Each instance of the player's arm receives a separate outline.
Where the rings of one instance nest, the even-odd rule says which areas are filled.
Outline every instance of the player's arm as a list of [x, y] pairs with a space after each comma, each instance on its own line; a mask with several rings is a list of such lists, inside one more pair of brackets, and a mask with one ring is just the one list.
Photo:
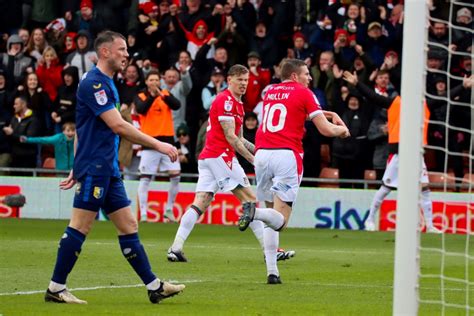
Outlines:
[[112, 129], [113, 132], [126, 139], [133, 143], [140, 144], [147, 147], [152, 148], [164, 154], [168, 155], [173, 163], [178, 157], [178, 153], [177, 149], [173, 146], [167, 143], [162, 142], [152, 137], [141, 132], [132, 125], [124, 120], [123, 119], [117, 109], [113, 108], [104, 112], [100, 114], [100, 118], [106, 123], [108, 127]]
[[344, 124], [344, 126], [332, 124], [332, 123], [328, 121], [325, 115], [317, 115], [312, 118], [313, 123], [321, 134], [327, 137], [339, 137], [344, 138], [350, 136], [348, 129]]
[[380, 107], [388, 109], [392, 103], [395, 98], [393, 97], [386, 97], [378, 94], [372, 89], [358, 80], [356, 73], [353, 74], [348, 71], [344, 71], [343, 75], [343, 79], [354, 86], [361, 94], [371, 102]]
[[342, 119], [340, 117], [337, 113], [331, 111], [327, 111], [323, 110], [323, 113], [326, 118], [331, 121], [332, 121], [333, 124], [342, 126], [346, 126]]
[[228, 120], [224, 120], [220, 121], [220, 123], [227, 141], [235, 150], [237, 152], [253, 165], [254, 162], [254, 157], [252, 153], [247, 148], [242, 141], [240, 137], [235, 134], [235, 122], [232, 118]]

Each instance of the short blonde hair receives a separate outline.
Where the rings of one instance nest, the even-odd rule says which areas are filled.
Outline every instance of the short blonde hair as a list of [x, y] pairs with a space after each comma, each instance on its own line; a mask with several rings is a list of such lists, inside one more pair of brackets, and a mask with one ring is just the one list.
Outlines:
[[58, 56], [56, 50], [51, 46], [47, 46], [44, 50], [42, 54], [42, 56], [44, 59], [47, 53], [52, 53], [52, 54], [54, 58], [54, 59], [58, 59]]

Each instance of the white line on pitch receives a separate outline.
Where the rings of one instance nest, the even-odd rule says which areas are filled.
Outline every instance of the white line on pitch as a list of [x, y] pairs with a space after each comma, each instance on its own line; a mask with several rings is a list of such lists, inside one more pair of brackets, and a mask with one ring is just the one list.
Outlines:
[[[324, 287], [347, 288], [372, 288], [387, 289], [391, 289], [394, 287], [391, 285], [382, 285], [360, 284], [329, 283], [309, 282], [300, 282], [296, 282], [301, 285], [310, 285]], [[70, 289], [71, 292], [78, 291], [87, 291], [103, 289], [114, 289], [129, 288], [144, 287], [144, 284], [135, 284], [131, 285], [116, 285], [102, 286], [88, 287], [74, 288]], [[233, 283], [242, 284], [242, 280], [228, 281], [218, 280], [220, 281], [212, 280], [184, 280], [180, 281], [176, 280], [170, 280], [170, 282], [175, 283], [181, 282], [185, 284], [188, 283], [204, 283], [208, 282]], [[33, 290], [31, 291], [23, 291], [4, 293], [0, 293], [0, 296], [5, 296], [28, 295], [44, 293], [46, 290]], [[452, 292], [465, 291], [465, 288], [445, 288], [444, 291]], [[434, 290], [438, 291], [441, 289], [437, 287], [421, 287], [420, 290]], [[245, 284], [265, 284], [260, 281], [252, 281], [250, 282], [246, 281]]]

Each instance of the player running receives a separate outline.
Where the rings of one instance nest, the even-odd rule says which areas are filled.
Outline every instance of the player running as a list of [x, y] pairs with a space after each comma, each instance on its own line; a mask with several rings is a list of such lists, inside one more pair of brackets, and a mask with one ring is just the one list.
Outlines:
[[[284, 228], [288, 222], [302, 177], [303, 169], [303, 153], [302, 140], [305, 132], [304, 125], [306, 120], [310, 119], [322, 135], [330, 137], [349, 137], [349, 131], [337, 114], [322, 110], [316, 97], [308, 88], [311, 78], [308, 68], [302, 60], [288, 59], [283, 61], [281, 68], [282, 83], [274, 85], [268, 90], [263, 100], [263, 121], [257, 132], [256, 141], [255, 169], [257, 181], [257, 199], [266, 203], [267, 209], [258, 209], [254, 203], [244, 209], [244, 213], [239, 220], [239, 229], [243, 231], [256, 220], [263, 221], [266, 225], [264, 231], [264, 241], [268, 284], [280, 284], [281, 280], [277, 266], [276, 253], [279, 243], [279, 236], [278, 231]], [[278, 225], [269, 225], [273, 222], [278, 222]], [[276, 211], [276, 215], [268, 210]], [[329, 117], [334, 123], [328, 122]]]
[[66, 280], [80, 254], [82, 245], [94, 222], [98, 211], [103, 209], [117, 229], [120, 247], [124, 256], [146, 286], [151, 303], [158, 303], [162, 300], [177, 294], [185, 288], [183, 284], [176, 285], [161, 281], [152, 271], [147, 255], [138, 235], [138, 224], [130, 209], [130, 201], [127, 197], [118, 166], [118, 148], [119, 140], [117, 134], [132, 142], [152, 148], [169, 156], [173, 162], [177, 159], [178, 153], [176, 148], [142, 133], [133, 126], [122, 119], [118, 109], [120, 105], [117, 91], [113, 81], [113, 75], [125, 66], [128, 56], [125, 38], [121, 34], [108, 31], [99, 34], [95, 42], [95, 48], [99, 59], [96, 67], [84, 75], [78, 89], [76, 115], [77, 131], [74, 167], [67, 179], [60, 183], [60, 188], [64, 190], [70, 189], [77, 183], [70, 222], [60, 240], [54, 272], [45, 295], [45, 302], [84, 304], [88, 303], [76, 297], [66, 289]]
[[[241, 98], [245, 93], [248, 85], [249, 71], [245, 66], [235, 65], [230, 68], [227, 77], [229, 88], [218, 95], [211, 106], [205, 146], [199, 157], [198, 166], [199, 177], [196, 188], [196, 193], [193, 203], [185, 213], [182, 218], [172, 246], [168, 249], [167, 260], [174, 262], [188, 262], [183, 252], [183, 246], [198, 219], [209, 206], [215, 194], [219, 190], [225, 192], [231, 191], [243, 204], [243, 209], [251, 207], [257, 199], [251, 189], [248, 178], [235, 156], [236, 151], [251, 163], [254, 164], [254, 145], [242, 137], [242, 127], [244, 112], [243, 104]], [[273, 214], [274, 221], [268, 218], [269, 225], [277, 230], [283, 226], [283, 216], [274, 210], [269, 209], [264, 214]], [[255, 221], [251, 226], [263, 249], [263, 234], [264, 229], [262, 221]], [[294, 255], [294, 251], [279, 250], [279, 260], [287, 259]], [[277, 246], [273, 251], [277, 252]]]

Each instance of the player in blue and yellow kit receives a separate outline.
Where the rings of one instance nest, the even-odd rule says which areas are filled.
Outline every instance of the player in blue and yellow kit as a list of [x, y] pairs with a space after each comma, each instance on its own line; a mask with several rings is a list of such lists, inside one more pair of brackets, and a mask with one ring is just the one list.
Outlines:
[[77, 126], [76, 149], [74, 167], [67, 179], [60, 183], [60, 188], [66, 190], [72, 188], [77, 183], [71, 219], [60, 241], [56, 263], [51, 281], [45, 295], [46, 302], [86, 304], [86, 301], [78, 299], [66, 289], [66, 280], [80, 254], [82, 245], [91, 228], [99, 208], [103, 209], [116, 227], [120, 246], [123, 254], [148, 289], [148, 295], [151, 302], [156, 303], [181, 292], [185, 286], [180, 284], [176, 285], [160, 281], [152, 271], [145, 251], [139, 239], [137, 222], [130, 209], [130, 201], [127, 197], [118, 166], [118, 135], [127, 139], [133, 143], [137, 143], [156, 150], [169, 156], [173, 162], [179, 157], [176, 148], [139, 132], [136, 128], [122, 119], [118, 110], [119, 102], [118, 94], [112, 79], [115, 72], [120, 70], [125, 66], [128, 55], [125, 39], [122, 35], [111, 31], [100, 33], [95, 42], [95, 47], [99, 60], [96, 67], [84, 75], [78, 89], [77, 96], [76, 121]]

